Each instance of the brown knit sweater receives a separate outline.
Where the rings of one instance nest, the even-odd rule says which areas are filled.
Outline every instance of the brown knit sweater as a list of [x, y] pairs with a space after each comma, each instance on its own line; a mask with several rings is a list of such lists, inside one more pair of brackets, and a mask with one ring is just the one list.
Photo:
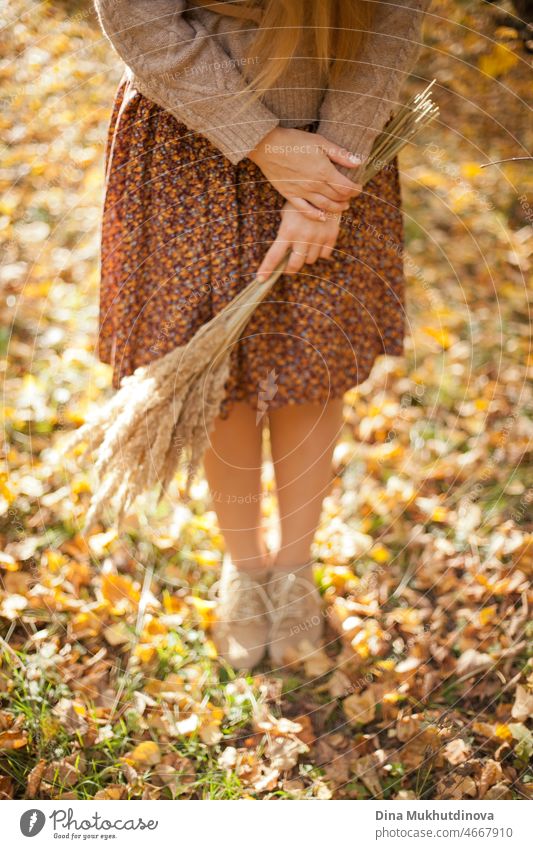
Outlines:
[[[365, 159], [375, 138], [399, 104], [398, 97], [403, 81], [420, 52], [422, 19], [431, 0], [375, 0], [374, 23], [361, 51], [350, 61], [344, 63], [341, 82], [332, 88], [317, 70], [318, 63], [302, 50], [303, 56], [293, 58], [282, 77], [256, 101], [245, 93], [235, 98], [254, 73], [246, 52], [256, 25], [180, 0], [94, 0], [102, 29], [126, 65], [135, 88], [169, 112], [191, 129], [204, 135], [233, 163], [240, 162], [275, 126], [300, 127], [318, 120], [318, 133]], [[275, 37], [273, 33], [272, 50], [275, 55]]]

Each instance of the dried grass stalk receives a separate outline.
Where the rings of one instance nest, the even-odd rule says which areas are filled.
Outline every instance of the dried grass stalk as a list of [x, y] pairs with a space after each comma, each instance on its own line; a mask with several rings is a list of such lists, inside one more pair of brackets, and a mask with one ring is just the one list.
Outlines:
[[[246, 287], [216, 316], [200, 328], [189, 342], [123, 379], [119, 391], [81, 427], [67, 438], [64, 449], [82, 448], [81, 454], [97, 451], [95, 466], [98, 484], [91, 501], [85, 524], [87, 531], [110, 507], [119, 526], [138, 495], [159, 484], [161, 497], [166, 491], [184, 456], [187, 460], [187, 492], [200, 463], [225, 393], [225, 384], [229, 376], [231, 347], [238, 339], [256, 307], [266, 296], [285, 268], [288, 254], [270, 276], [261, 283], [255, 279]], [[364, 185], [386, 164], [394, 158], [400, 149], [439, 113], [430, 98], [432, 83], [400, 109], [384, 131], [377, 138], [369, 158], [360, 170], [360, 181]]]

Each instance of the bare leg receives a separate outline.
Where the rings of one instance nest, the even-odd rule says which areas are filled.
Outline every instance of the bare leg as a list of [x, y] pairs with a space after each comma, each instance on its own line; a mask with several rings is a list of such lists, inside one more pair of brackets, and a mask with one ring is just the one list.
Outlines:
[[256, 424], [256, 410], [244, 403], [236, 403], [226, 420], [218, 419], [210, 438], [210, 446], [204, 458], [205, 473], [209, 484], [214, 509], [232, 561], [240, 571], [262, 571], [266, 568], [265, 554], [261, 531], [261, 473], [262, 451], [262, 423]]
[[333, 450], [341, 432], [343, 403], [342, 399], [335, 399], [325, 404], [305, 404], [288, 405], [269, 413], [271, 446], [275, 473], [281, 528], [281, 543], [274, 568], [284, 571], [296, 569], [301, 576], [310, 571], [309, 567], [311, 546], [320, 517], [323, 499], [328, 493], [332, 477], [331, 467]]

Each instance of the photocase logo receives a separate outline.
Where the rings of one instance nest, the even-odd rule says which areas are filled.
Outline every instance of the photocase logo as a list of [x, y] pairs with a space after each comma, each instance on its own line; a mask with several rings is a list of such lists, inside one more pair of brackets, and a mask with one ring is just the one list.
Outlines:
[[31, 809], [24, 812], [20, 819], [20, 829], [23, 835], [27, 837], [33, 837], [40, 833], [44, 826], [46, 821], [45, 813], [37, 809]]

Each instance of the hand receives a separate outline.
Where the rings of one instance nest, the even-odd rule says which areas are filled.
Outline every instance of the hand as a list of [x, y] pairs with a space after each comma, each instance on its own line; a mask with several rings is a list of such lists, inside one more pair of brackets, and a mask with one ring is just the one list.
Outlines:
[[281, 212], [281, 223], [275, 240], [267, 252], [257, 272], [257, 277], [261, 280], [266, 279], [290, 248], [291, 254], [285, 273], [295, 273], [301, 270], [304, 264], [312, 264], [318, 259], [327, 259], [331, 256], [337, 240], [340, 226], [340, 216], [330, 216], [324, 221], [314, 221], [293, 206], [291, 202], [287, 202]]
[[356, 156], [330, 142], [321, 135], [300, 130], [275, 127], [248, 156], [258, 166], [269, 181], [280, 194], [292, 203], [293, 207], [313, 220], [325, 220], [325, 212], [339, 213], [347, 209], [351, 198], [359, 194], [361, 187], [339, 172], [333, 163], [356, 169], [360, 163]]

